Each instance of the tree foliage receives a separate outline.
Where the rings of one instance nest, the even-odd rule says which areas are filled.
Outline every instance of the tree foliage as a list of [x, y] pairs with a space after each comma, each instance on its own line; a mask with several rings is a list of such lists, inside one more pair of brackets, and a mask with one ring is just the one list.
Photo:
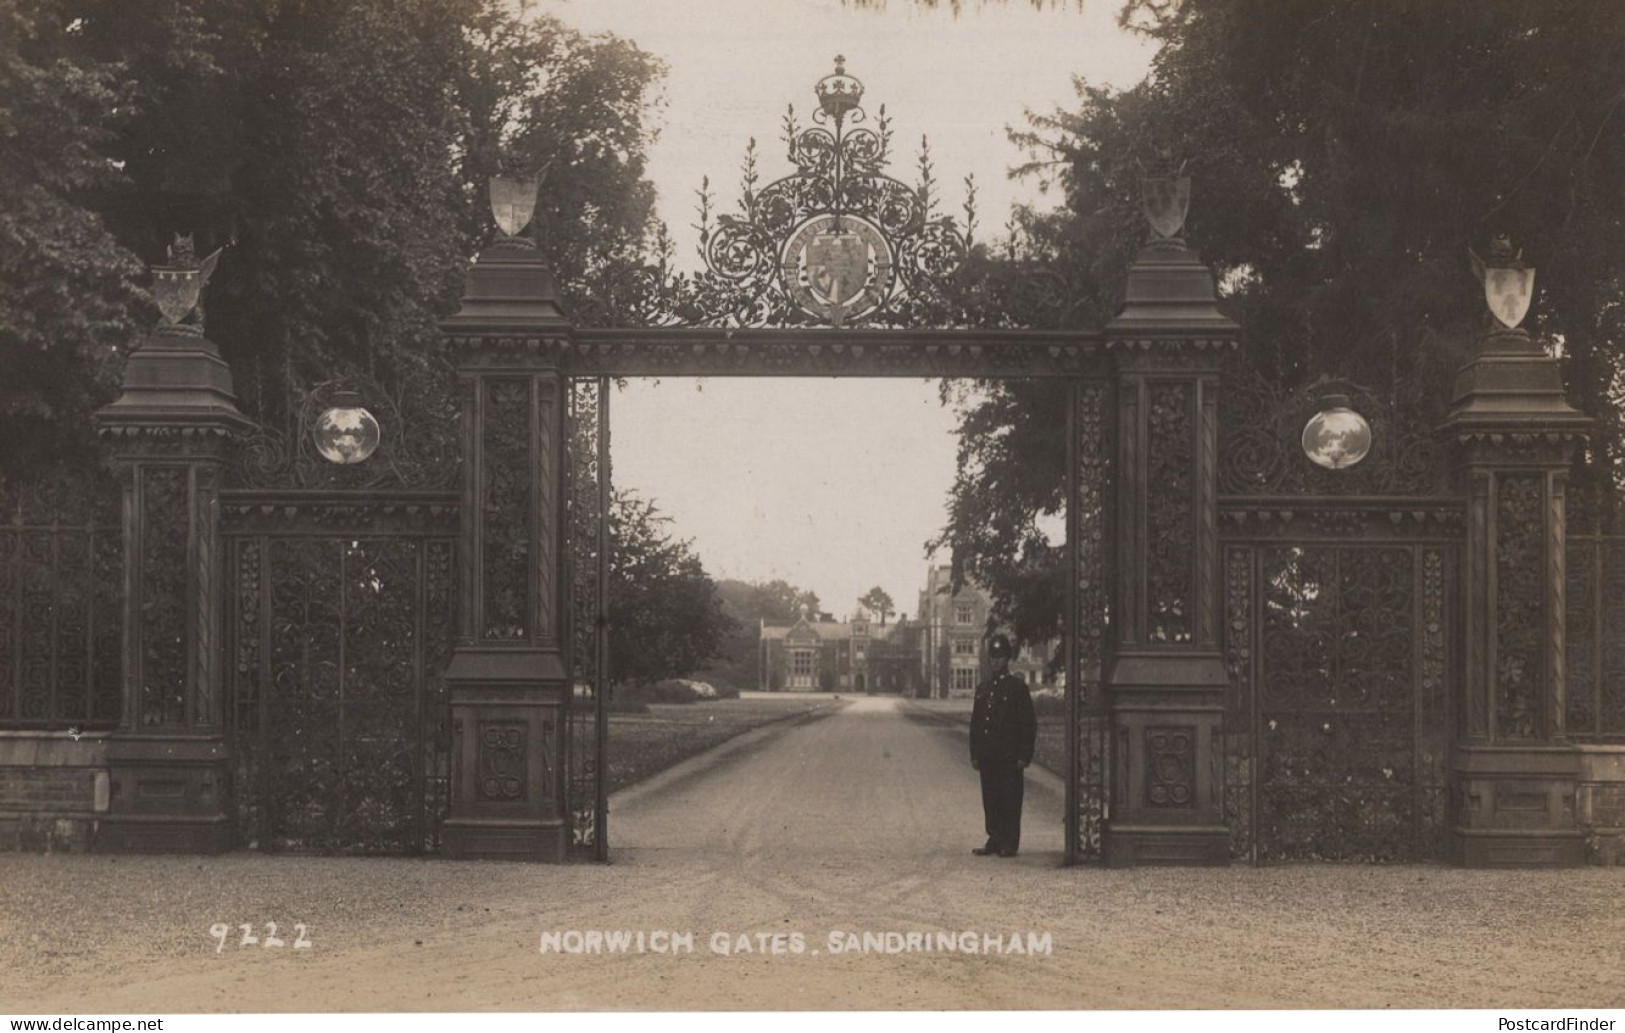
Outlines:
[[627, 490], [616, 490], [608, 516], [612, 544], [610, 567], [610, 677], [617, 684], [644, 683], [691, 674], [722, 654], [723, 642], [737, 631], [737, 622], [724, 612], [721, 596], [688, 541], [671, 537], [668, 518], [660, 514], [655, 504]]
[[881, 624], [885, 624], [888, 616], [896, 612], [896, 606], [891, 596], [882, 587], [877, 585], [869, 590], [857, 600], [858, 605], [861, 610], [878, 617]]
[[[277, 0], [182, 0], [156, 5], [109, 0], [14, 0], [0, 7], [0, 253], [7, 288], [0, 305], [0, 431], [12, 445], [25, 418], [30, 442], [84, 439], [88, 411], [106, 398], [118, 359], [153, 319], [138, 262], [160, 262], [174, 234], [193, 234], [200, 254], [227, 248], [205, 298], [205, 329], [231, 362], [241, 407], [263, 423], [283, 424], [312, 383], [362, 373], [394, 392], [431, 379], [437, 319], [455, 309], [464, 267], [490, 231], [485, 182], [497, 169], [547, 167], [539, 223], [567, 290], [579, 296], [593, 276], [644, 247], [654, 234], [651, 188], [642, 175], [659, 62], [622, 39], [582, 35], [549, 16], [519, 17], [501, 0], [349, 0], [295, 4]], [[22, 449], [7, 447], [0, 466], [15, 472]]]
[[[1625, 460], [1621, 399], [1625, 304], [1625, 8], [1608, 0], [1559, 0], [1539, 6], [1498, 0], [1414, 0], [1378, 5], [1302, 0], [1129, 0], [1120, 20], [1160, 44], [1149, 79], [1121, 92], [1079, 81], [1076, 108], [1032, 116], [1030, 129], [1014, 135], [1033, 155], [1021, 173], [1047, 177], [1066, 200], [1057, 211], [1019, 213], [1016, 249], [1072, 272], [1078, 324], [1101, 326], [1117, 309], [1128, 263], [1146, 233], [1137, 202], [1141, 167], [1170, 150], [1194, 180], [1188, 239], [1220, 275], [1225, 306], [1243, 327], [1245, 359], [1267, 378], [1287, 388], [1327, 375], [1354, 380], [1422, 422], [1442, 416], [1454, 368], [1465, 358], [1485, 317], [1482, 296], [1469, 271], [1466, 250], [1508, 232], [1538, 272], [1537, 295], [1527, 326], [1561, 350], [1574, 403], [1605, 421], [1578, 482], [1617, 487]], [[1065, 400], [1042, 385], [1009, 383], [962, 397], [959, 477], [939, 545], [953, 547], [957, 565], [989, 587], [1002, 614], [1029, 641], [1060, 621], [1060, 551], [1041, 546], [1032, 519], [1056, 506], [1066, 472], [1058, 434]]]

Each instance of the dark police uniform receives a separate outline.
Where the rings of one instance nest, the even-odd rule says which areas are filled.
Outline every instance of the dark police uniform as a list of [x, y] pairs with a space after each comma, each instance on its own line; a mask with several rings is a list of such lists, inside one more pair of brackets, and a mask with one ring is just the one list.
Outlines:
[[980, 773], [987, 842], [982, 852], [1013, 854], [1019, 849], [1021, 812], [1024, 793], [1024, 766], [1032, 761], [1036, 736], [1036, 721], [1031, 696], [1025, 680], [1008, 673], [983, 682], [976, 690], [970, 733], [970, 756]]

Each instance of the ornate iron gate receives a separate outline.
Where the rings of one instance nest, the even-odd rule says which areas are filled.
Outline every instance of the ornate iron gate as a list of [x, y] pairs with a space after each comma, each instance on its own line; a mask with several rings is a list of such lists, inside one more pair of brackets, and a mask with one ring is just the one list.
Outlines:
[[[441, 677], [454, 641], [454, 533], [437, 518], [411, 529], [385, 519], [285, 533], [291, 515], [321, 518], [270, 497], [228, 503], [227, 560], [231, 574], [227, 644], [239, 763], [235, 784], [241, 841], [261, 849], [369, 853], [413, 853], [435, 850], [448, 799], [449, 746], [446, 699]], [[262, 509], [275, 514], [277, 529], [253, 526], [253, 515]], [[425, 517], [455, 516], [455, 509], [425, 507]]]
[[1441, 491], [1447, 471], [1428, 432], [1406, 430], [1377, 399], [1343, 385], [1371, 426], [1372, 452], [1360, 464], [1332, 470], [1313, 465], [1296, 447], [1300, 430], [1321, 406], [1319, 387], [1282, 397], [1256, 381], [1232, 378], [1221, 401], [1232, 415], [1221, 424], [1220, 500], [1224, 572], [1224, 649], [1230, 680], [1225, 712], [1224, 804], [1234, 858], [1256, 860], [1418, 861], [1442, 857], [1447, 829], [1448, 750], [1454, 727], [1451, 701], [1458, 667], [1453, 636], [1463, 515], [1460, 501]]
[[1450, 666], [1446, 640], [1455, 549], [1448, 545], [1387, 542], [1344, 545], [1323, 541], [1226, 546], [1226, 649], [1232, 684], [1226, 714], [1228, 761], [1226, 800], [1234, 854], [1256, 860], [1412, 861], [1436, 858], [1443, 848], [1449, 703], [1446, 694]]
[[569, 529], [568, 556], [571, 598], [567, 644], [573, 688], [568, 698], [566, 757], [566, 799], [570, 821], [570, 848], [573, 856], [602, 861], [608, 859], [606, 774], [608, 679], [608, 604], [610, 473], [609, 434], [609, 378], [581, 377], [570, 380], [568, 423], [567, 517]]
[[448, 702], [443, 680], [456, 638], [458, 497], [446, 489], [456, 475], [456, 422], [450, 394], [434, 394], [428, 377], [408, 414], [375, 385], [364, 385], [365, 403], [399, 429], [366, 465], [335, 465], [313, 454], [311, 427], [338, 390], [335, 384], [313, 390], [288, 434], [263, 429], [243, 443], [227, 472], [233, 487], [222, 493], [221, 529], [226, 570], [224, 638], [228, 709], [236, 744], [234, 782], [239, 842], [261, 849], [342, 853], [421, 853], [438, 849], [440, 822], [448, 810], [451, 761]]

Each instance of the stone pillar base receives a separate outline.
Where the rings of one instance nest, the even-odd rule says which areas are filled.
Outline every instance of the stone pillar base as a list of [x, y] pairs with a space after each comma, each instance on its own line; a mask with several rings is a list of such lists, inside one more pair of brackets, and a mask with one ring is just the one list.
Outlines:
[[114, 738], [107, 743], [108, 766], [111, 788], [108, 814], [102, 819], [94, 841], [95, 853], [221, 853], [234, 847], [235, 830], [230, 801], [229, 753], [223, 740], [215, 738]]
[[1230, 833], [1226, 826], [1182, 826], [1122, 825], [1108, 822], [1103, 832], [1103, 853], [1108, 867], [1155, 866], [1227, 866], [1230, 862]]
[[451, 698], [452, 760], [451, 812], [441, 825], [443, 849], [449, 858], [519, 860], [555, 863], [565, 861], [570, 839], [562, 785], [566, 727], [565, 702], [570, 690], [557, 649], [463, 646], [455, 652], [445, 677]]
[[1578, 866], [1586, 861], [1587, 849], [1583, 834], [1579, 831], [1528, 829], [1524, 830], [1466, 829], [1457, 828], [1452, 831], [1451, 850], [1453, 863], [1470, 868], [1541, 868]]
[[452, 819], [442, 822], [441, 829], [443, 854], [448, 858], [526, 861], [548, 863], [563, 863], [567, 859], [570, 831], [563, 819], [529, 822], [500, 819]]
[[1577, 821], [1576, 800], [1580, 761], [1579, 751], [1567, 744], [1524, 747], [1464, 746], [1457, 751], [1456, 772], [1459, 786], [1454, 827], [1451, 836], [1452, 861], [1468, 867], [1560, 867], [1583, 863], [1586, 856], [1585, 837]]

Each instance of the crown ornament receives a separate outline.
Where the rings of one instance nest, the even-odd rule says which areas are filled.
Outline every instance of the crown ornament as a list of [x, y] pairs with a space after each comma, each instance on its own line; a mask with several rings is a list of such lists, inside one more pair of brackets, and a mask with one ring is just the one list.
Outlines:
[[846, 72], [844, 56], [838, 55], [835, 59], [835, 72], [819, 80], [815, 87], [820, 113], [839, 122], [860, 106], [864, 91], [864, 83]]

